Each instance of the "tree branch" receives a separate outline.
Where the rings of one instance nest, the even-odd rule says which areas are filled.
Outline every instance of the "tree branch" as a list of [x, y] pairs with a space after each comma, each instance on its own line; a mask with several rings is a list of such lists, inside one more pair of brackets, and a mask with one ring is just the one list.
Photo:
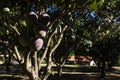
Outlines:
[[57, 43], [56, 44], [52, 50], [51, 49], [50, 55], [52, 55], [52, 54], [59, 45], [63, 37], [64, 32], [67, 28], [69, 26], [66, 25], [63, 29], [63, 31], [61, 33]]
[[22, 61], [22, 59], [18, 50], [17, 46], [14, 46], [16, 59], [19, 63], [20, 65]]
[[20, 33], [16, 27], [11, 25], [10, 23], [10, 27], [14, 30], [15, 30], [18, 35], [20, 35]]
[[52, 38], [56, 32], [57, 28], [56, 28], [49, 38], [47, 44], [47, 45], [44, 52], [42, 57], [40, 61], [40, 65], [41, 64], [45, 57], [47, 53], [49, 45], [50, 45], [50, 42]]
[[25, 69], [29, 72], [31, 72], [31, 68], [28, 67], [30, 66], [29, 63], [30, 52], [31, 54], [30, 50], [29, 52], [25, 54], [25, 60], [24, 65], [25, 63]]

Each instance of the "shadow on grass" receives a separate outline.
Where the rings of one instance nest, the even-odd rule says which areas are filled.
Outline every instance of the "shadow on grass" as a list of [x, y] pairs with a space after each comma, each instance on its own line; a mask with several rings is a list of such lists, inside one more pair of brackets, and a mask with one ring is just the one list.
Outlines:
[[[98, 67], [92, 66], [94, 67], [84, 66], [76, 66], [72, 65], [74, 66], [67, 65], [69, 66], [64, 66], [63, 69], [63, 73], [60, 79], [59, 78], [55, 72], [55, 74], [50, 76], [48, 79], [49, 80], [120, 80], [120, 75], [119, 77], [120, 71], [120, 69], [113, 69], [110, 71], [108, 71], [106, 77], [103, 79], [100, 78], [100, 74], [97, 68]], [[24, 72], [21, 68], [21, 67], [17, 65], [11, 66], [10, 67], [11, 70], [10, 71], [6, 73], [6, 70], [4, 65], [0, 65], [0, 80], [28, 80], [28, 77], [26, 77]], [[51, 69], [56, 72], [58, 70], [57, 67], [56, 68], [55, 66]], [[43, 68], [40, 70], [44, 71], [45, 69], [45, 67], [41, 67]], [[111, 74], [112, 72], [112, 76]]]
[[[78, 67], [74, 66], [70, 66], [72, 67], [66, 66], [64, 66], [63, 69], [63, 73], [60, 79], [57, 75], [57, 74], [52, 75], [47, 79], [50, 80], [120, 80], [120, 73], [119, 75], [120, 71], [120, 70], [116, 69], [117, 68], [113, 68], [110, 70], [106, 70], [106, 74], [105, 78], [101, 78], [100, 75], [100, 73], [96, 66], [76, 66]], [[53, 67], [53, 70], [55, 71], [58, 69], [55, 67]]]
[[[63, 72], [99, 72], [98, 68], [95, 66], [64, 66], [62, 69]], [[58, 69], [58, 67], [54, 66], [52, 68], [53, 71], [57, 71]], [[44, 71], [45, 69], [45, 67], [42, 67], [41, 71]]]
[[29, 79], [25, 76], [21, 75], [11, 75], [5, 74], [1, 74], [0, 76], [0, 80], [27, 80]]
[[22, 80], [24, 78], [19, 78], [13, 77], [3, 76], [5, 77], [0, 77], [0, 80]]
[[104, 77], [106, 78], [100, 78], [100, 76], [98, 75], [92, 75], [88, 74], [90, 75], [86, 74], [63, 74], [62, 77], [58, 78], [59, 77], [55, 74], [56, 75], [52, 75], [47, 79], [50, 80], [120, 80], [120, 77], [110, 76], [111, 75]]

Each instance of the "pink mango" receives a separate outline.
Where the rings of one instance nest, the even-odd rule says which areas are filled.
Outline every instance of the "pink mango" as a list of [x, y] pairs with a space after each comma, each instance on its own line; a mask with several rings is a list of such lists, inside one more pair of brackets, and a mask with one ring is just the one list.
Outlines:
[[39, 39], [35, 40], [35, 47], [38, 52], [42, 47], [43, 45], [43, 40], [41, 38], [37, 38]]

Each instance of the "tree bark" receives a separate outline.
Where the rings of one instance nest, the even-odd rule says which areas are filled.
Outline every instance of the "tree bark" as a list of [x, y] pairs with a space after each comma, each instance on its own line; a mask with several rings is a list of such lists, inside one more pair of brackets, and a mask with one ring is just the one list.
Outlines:
[[5, 54], [5, 62], [6, 68], [6, 72], [9, 72], [10, 70], [10, 66], [11, 58], [10, 54]]
[[[63, 37], [64, 32], [67, 28], [69, 26], [66, 25], [63, 29], [63, 30], [60, 35], [58, 39], [58, 41], [55, 45], [51, 50], [49, 54], [48, 52], [48, 59], [47, 64], [47, 68], [42, 79], [43, 80], [47, 80], [47, 79], [51, 73], [51, 69], [53, 65], [52, 58], [53, 53], [59, 45]], [[52, 38], [52, 37], [51, 36], [51, 38]]]
[[52, 71], [51, 69], [53, 65], [52, 62], [49, 61], [45, 72], [44, 72], [42, 80], [47, 80]]
[[62, 67], [64, 66], [60, 65], [58, 67], [59, 71], [58, 69], [58, 73], [59, 79], [62, 75]]
[[[26, 56], [25, 54], [25, 70], [30, 80], [41, 80], [39, 76], [38, 62], [37, 59], [37, 51], [33, 52], [29, 52]], [[30, 61], [29, 57], [30, 59], [30, 54], [32, 54], [32, 58], [33, 60], [32, 59], [31, 64], [30, 66]]]
[[102, 59], [102, 63], [101, 70], [101, 78], [104, 78], [105, 76], [105, 61], [106, 60]]

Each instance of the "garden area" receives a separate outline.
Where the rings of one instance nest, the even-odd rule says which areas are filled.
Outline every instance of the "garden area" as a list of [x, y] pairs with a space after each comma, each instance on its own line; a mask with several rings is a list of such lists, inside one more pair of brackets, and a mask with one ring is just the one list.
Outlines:
[[120, 78], [120, 21], [120, 10], [119, 3], [120, 5], [120, 0], [55, 0], [5, 0], [7, 1], [1, 0], [0, 3], [0, 80], [58, 80], [119, 80]]

